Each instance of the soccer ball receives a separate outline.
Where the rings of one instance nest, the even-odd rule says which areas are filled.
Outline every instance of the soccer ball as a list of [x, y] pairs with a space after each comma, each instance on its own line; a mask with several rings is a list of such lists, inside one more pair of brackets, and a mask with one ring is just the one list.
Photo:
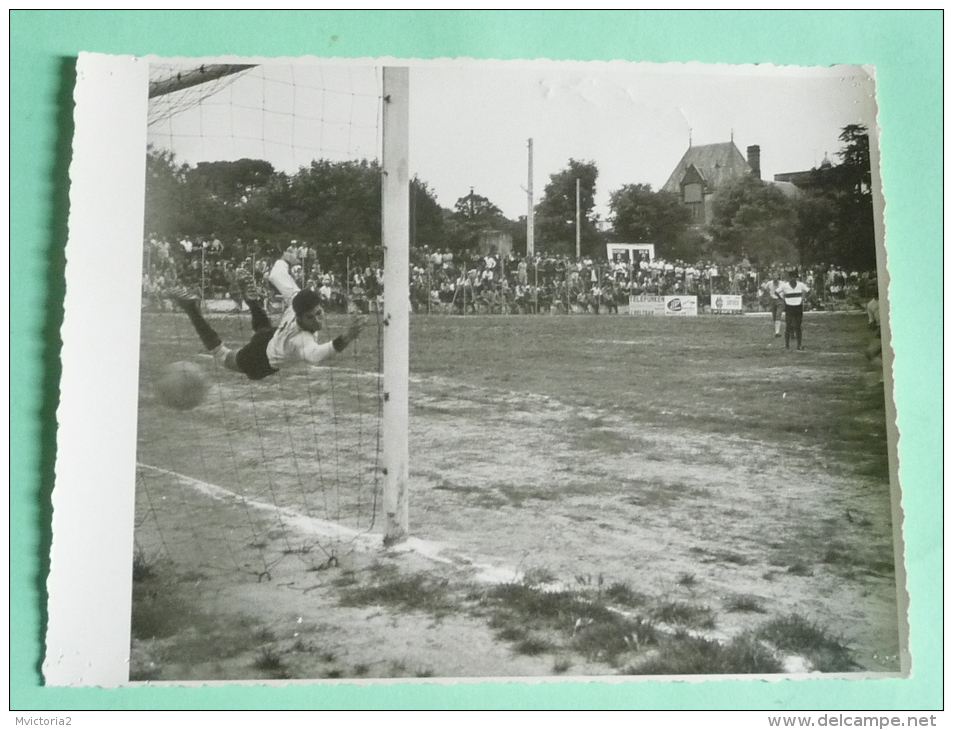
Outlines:
[[204, 402], [208, 388], [208, 384], [201, 368], [192, 362], [179, 361], [167, 366], [158, 382], [157, 391], [160, 399], [166, 406], [180, 411], [191, 410]]

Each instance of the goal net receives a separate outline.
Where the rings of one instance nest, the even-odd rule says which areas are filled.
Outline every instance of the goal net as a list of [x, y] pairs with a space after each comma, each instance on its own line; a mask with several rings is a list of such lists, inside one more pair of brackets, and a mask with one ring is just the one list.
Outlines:
[[[161, 562], [184, 574], [233, 573], [251, 580], [305, 586], [308, 574], [335, 565], [342, 556], [380, 544], [382, 492], [381, 427], [382, 348], [377, 321], [382, 305], [383, 267], [381, 223], [382, 72], [380, 68], [296, 63], [292, 64], [216, 65], [156, 63], [151, 66], [144, 243], [135, 537], [135, 570], [144, 571]], [[248, 299], [262, 299], [275, 326], [285, 305], [267, 279], [271, 265], [291, 247], [295, 254], [292, 272], [299, 286], [319, 293], [326, 313], [325, 341], [343, 332], [349, 316], [364, 313], [369, 323], [361, 337], [323, 367], [293, 366], [257, 382], [219, 366], [203, 346], [189, 320], [171, 298], [172, 287], [185, 286], [201, 295], [203, 316], [230, 349], [241, 348], [253, 335]], [[174, 410], [157, 397], [156, 384], [167, 366], [182, 360], [200, 365], [210, 386], [204, 402], [192, 410]]]

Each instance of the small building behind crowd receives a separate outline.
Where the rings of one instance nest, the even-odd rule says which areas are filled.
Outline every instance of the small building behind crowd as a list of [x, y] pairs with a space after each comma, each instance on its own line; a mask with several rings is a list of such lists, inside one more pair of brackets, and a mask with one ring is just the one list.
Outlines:
[[506, 257], [510, 255], [513, 249], [513, 242], [512, 235], [505, 232], [487, 229], [481, 232], [477, 245], [478, 251], [481, 255], [487, 255], [494, 254], [500, 257]]

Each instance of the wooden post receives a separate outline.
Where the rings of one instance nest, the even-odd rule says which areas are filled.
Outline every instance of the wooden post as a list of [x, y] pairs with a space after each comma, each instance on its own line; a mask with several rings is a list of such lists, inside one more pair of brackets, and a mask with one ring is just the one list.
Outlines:
[[539, 314], [538, 307], [538, 261], [534, 260], [534, 314]]
[[382, 239], [385, 261], [384, 267], [383, 370], [382, 438], [384, 530], [384, 545], [391, 545], [405, 540], [408, 535], [408, 470], [409, 295], [409, 72], [407, 68], [385, 67], [383, 71]]
[[580, 201], [581, 197], [580, 188], [580, 180], [578, 177], [576, 180], [576, 256], [577, 262], [580, 258], [581, 252], [581, 205]]
[[527, 237], [526, 256], [532, 256], [535, 252], [534, 227], [533, 180], [533, 138], [528, 139], [528, 174], [527, 197], [527, 219], [526, 223]]
[[201, 257], [200, 292], [201, 308], [206, 308], [205, 295], [205, 279], [206, 281], [205, 270], [206, 257], [205, 255], [206, 249], [205, 249], [204, 241], [202, 242]]

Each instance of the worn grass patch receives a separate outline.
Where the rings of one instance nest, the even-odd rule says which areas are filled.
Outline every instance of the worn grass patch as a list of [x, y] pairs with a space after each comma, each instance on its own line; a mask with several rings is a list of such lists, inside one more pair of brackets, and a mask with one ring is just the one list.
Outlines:
[[603, 661], [611, 665], [616, 665], [620, 656], [643, 649], [658, 642], [658, 633], [654, 625], [646, 619], [624, 617], [618, 614], [613, 614], [610, 620], [587, 622], [578, 626], [570, 643], [571, 647], [585, 656], [588, 661]]
[[653, 644], [657, 639], [654, 625], [646, 618], [626, 616], [607, 605], [607, 599], [618, 605], [642, 605], [647, 599], [622, 583], [614, 583], [604, 589], [597, 578], [598, 590], [545, 590], [526, 582], [503, 584], [489, 589], [480, 599], [480, 610], [489, 615], [489, 623], [499, 639], [514, 642], [514, 652], [526, 654], [573, 651], [582, 655], [589, 661], [601, 661], [614, 665], [621, 656]]
[[728, 597], [725, 602], [725, 609], [730, 612], [739, 613], [766, 613], [763, 599], [757, 596], [746, 594], [737, 594]]
[[851, 672], [857, 665], [853, 658], [851, 650], [838, 638], [831, 635], [825, 630], [800, 615], [793, 614], [768, 621], [755, 631], [755, 637], [768, 642], [779, 650], [803, 656], [809, 660], [817, 671], [826, 672]]
[[735, 565], [749, 565], [752, 561], [747, 557], [739, 553], [729, 550], [713, 550], [697, 547], [691, 547], [689, 552], [697, 556], [701, 563], [723, 563]]
[[669, 507], [679, 501], [704, 499], [710, 496], [710, 491], [703, 487], [693, 486], [678, 482], [670, 482], [657, 480], [630, 480], [623, 485], [626, 492], [623, 501], [634, 506], [654, 508], [664, 508]]
[[515, 653], [527, 656], [538, 656], [553, 650], [555, 647], [554, 643], [538, 636], [528, 636], [517, 641], [514, 645], [513, 649]]
[[816, 569], [827, 571], [846, 579], [853, 579], [859, 574], [890, 576], [894, 571], [892, 548], [888, 540], [881, 538], [860, 542], [848, 540], [845, 535], [853, 531], [869, 532], [871, 523], [861, 514], [847, 510], [842, 514], [823, 520], [817, 523], [805, 522], [795, 531], [784, 539], [770, 543], [770, 565], [786, 569], [790, 574], [803, 576], [812, 575]]
[[698, 582], [695, 575], [691, 573], [683, 572], [678, 575], [676, 582], [678, 585], [688, 588], [696, 586]]
[[529, 621], [543, 621], [558, 628], [563, 625], [572, 626], [576, 618], [598, 618], [609, 612], [604, 608], [591, 603], [574, 591], [564, 590], [544, 591], [530, 584], [520, 582], [501, 584], [493, 587], [487, 592], [486, 605], [498, 611]]
[[341, 605], [348, 607], [387, 606], [403, 612], [424, 612], [439, 617], [449, 614], [455, 610], [448, 581], [434, 578], [425, 573], [419, 573], [404, 575], [389, 567], [371, 569], [372, 577], [370, 583], [342, 586], [339, 600]]
[[680, 601], [665, 601], [655, 606], [650, 613], [651, 617], [656, 620], [674, 626], [697, 629], [710, 629], [715, 627], [715, 614], [711, 609], [705, 606], [700, 606]]
[[767, 649], [752, 637], [737, 637], [727, 644], [721, 644], [715, 641], [682, 633], [666, 639], [658, 650], [644, 660], [627, 667], [623, 673], [630, 675], [713, 675], [768, 674], [780, 673], [783, 669], [780, 661]]
[[266, 647], [258, 653], [253, 662], [253, 667], [260, 670], [268, 672], [274, 672], [283, 668], [283, 660], [281, 654], [272, 648]]
[[260, 647], [269, 640], [269, 630], [255, 620], [241, 616], [210, 615], [198, 604], [190, 585], [194, 580], [194, 575], [175, 576], [161, 565], [153, 564], [133, 582], [131, 637], [134, 642], [161, 642], [161, 648], [155, 656], [155, 666], [145, 666], [135, 662], [130, 662], [130, 681], [148, 681], [162, 678], [164, 668], [172, 665], [194, 667], [236, 657]]
[[574, 425], [568, 445], [571, 450], [578, 451], [590, 451], [597, 452], [602, 455], [612, 455], [627, 454], [642, 451], [645, 447], [644, 439], [638, 439], [611, 429], [601, 424], [602, 419], [597, 418]]
[[614, 604], [624, 607], [637, 608], [646, 605], [650, 599], [646, 594], [633, 590], [629, 584], [625, 582], [614, 582], [604, 589], [604, 594], [605, 599]]
[[799, 560], [789, 565], [786, 572], [789, 574], [801, 577], [808, 577], [813, 575], [813, 569], [805, 562]]

